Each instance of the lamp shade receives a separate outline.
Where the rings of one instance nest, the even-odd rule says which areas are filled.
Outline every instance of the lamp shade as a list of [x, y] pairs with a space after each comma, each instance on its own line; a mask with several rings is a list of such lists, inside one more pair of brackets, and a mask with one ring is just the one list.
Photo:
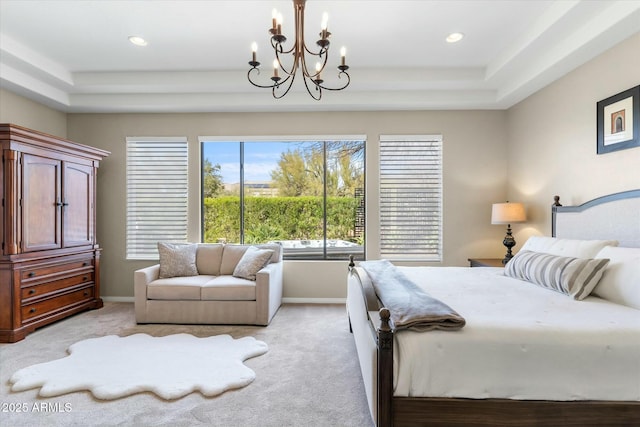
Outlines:
[[526, 221], [526, 214], [524, 206], [522, 203], [511, 203], [508, 202], [504, 203], [497, 203], [492, 205], [492, 209], [491, 224], [503, 224], [520, 223]]

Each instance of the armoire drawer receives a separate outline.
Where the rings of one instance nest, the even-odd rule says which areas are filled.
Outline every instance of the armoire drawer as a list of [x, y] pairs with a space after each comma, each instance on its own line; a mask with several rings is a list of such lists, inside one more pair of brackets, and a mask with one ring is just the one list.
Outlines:
[[91, 258], [87, 258], [85, 259], [78, 259], [67, 261], [69, 262], [62, 261], [58, 263], [54, 263], [43, 265], [39, 265], [26, 268], [21, 272], [21, 283], [36, 281], [42, 278], [49, 280], [50, 277], [60, 273], [69, 273], [67, 272], [83, 269], [93, 270], [93, 263]]
[[46, 295], [66, 288], [84, 283], [90, 283], [94, 282], [94, 273], [91, 269], [78, 274], [64, 277], [53, 281], [27, 286], [22, 286], [21, 293], [21, 300], [24, 302], [31, 299], [41, 297]]
[[37, 317], [43, 316], [50, 312], [85, 301], [92, 299], [94, 290], [92, 286], [88, 286], [71, 292], [62, 294], [56, 297], [48, 298], [29, 304], [23, 305], [21, 309], [22, 321], [23, 323]]

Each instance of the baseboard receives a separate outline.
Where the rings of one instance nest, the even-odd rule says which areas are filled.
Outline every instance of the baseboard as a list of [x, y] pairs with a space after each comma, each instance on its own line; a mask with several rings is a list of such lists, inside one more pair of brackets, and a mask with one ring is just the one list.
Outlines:
[[299, 304], [346, 304], [346, 298], [296, 298], [286, 297], [282, 299], [282, 303]]
[[[294, 304], [346, 304], [346, 298], [295, 298], [285, 297], [282, 301], [283, 303]], [[103, 296], [102, 299], [106, 302], [125, 302], [134, 303], [134, 297], [127, 297], [107, 296]]]
[[134, 301], [134, 297], [125, 297], [107, 296], [103, 296], [102, 299], [106, 302], [126, 302], [133, 303]]

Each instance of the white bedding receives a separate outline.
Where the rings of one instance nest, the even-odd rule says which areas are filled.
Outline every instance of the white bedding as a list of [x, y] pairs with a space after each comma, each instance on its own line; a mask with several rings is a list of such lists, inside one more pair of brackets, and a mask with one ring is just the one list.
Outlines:
[[405, 330], [397, 333], [394, 350], [394, 396], [412, 396], [562, 400], [607, 400], [640, 401], [640, 310], [612, 303], [594, 296], [579, 301], [533, 284], [504, 276], [502, 268], [439, 267], [397, 267], [431, 295], [448, 304], [466, 319], [467, 325], [458, 332], [436, 331], [420, 333]]

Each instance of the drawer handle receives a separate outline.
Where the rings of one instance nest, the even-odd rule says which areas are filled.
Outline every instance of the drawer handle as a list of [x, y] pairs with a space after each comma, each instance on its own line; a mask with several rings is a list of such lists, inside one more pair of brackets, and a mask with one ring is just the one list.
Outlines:
[[88, 290], [87, 292], [86, 290], [84, 293], [84, 296], [88, 296], [89, 294]]
[[87, 266], [90, 264], [87, 262], [83, 262], [82, 266]]
[[86, 277], [85, 275], [83, 278], [83, 281], [87, 281], [88, 279], [87, 275]]
[[35, 272], [29, 272], [28, 275], [28, 277], [33, 277], [35, 276]]
[[35, 313], [36, 312], [36, 308], [31, 308], [29, 312], [30, 313]]
[[35, 289], [30, 289], [29, 292], [30, 296], [31, 295], [36, 293]]

